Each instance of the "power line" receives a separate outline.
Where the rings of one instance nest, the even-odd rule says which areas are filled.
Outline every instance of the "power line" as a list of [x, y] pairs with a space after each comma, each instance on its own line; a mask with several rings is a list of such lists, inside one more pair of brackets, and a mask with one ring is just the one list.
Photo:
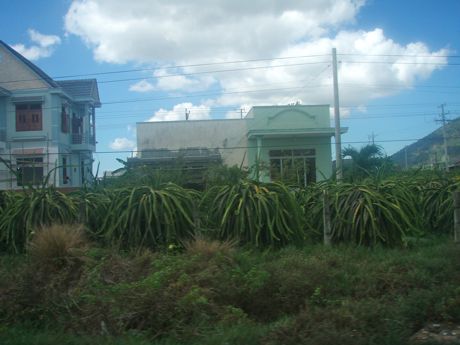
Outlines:
[[[314, 54], [310, 55], [304, 55], [280, 57], [267, 58], [253, 59], [212, 62], [208, 62], [192, 64], [187, 64], [170, 66], [154, 67], [130, 69], [119, 70], [103, 72], [93, 72], [87, 73], [56, 76], [50, 77], [53, 79], [77, 78], [94, 76], [141, 72], [160, 70], [166, 70], [184, 68], [188, 68], [232, 64], [256, 62], [269, 61], [310, 58], [330, 56], [330, 54]], [[375, 57], [399, 57], [422, 58], [460, 58], [460, 55], [428, 55], [406, 54], [370, 54], [348, 53], [339, 53], [338, 56], [359, 56], [364, 57], [368, 56]], [[5, 83], [14, 82], [20, 82], [40, 80], [43, 78], [37, 78], [33, 79], [28, 79], [4, 81]]]
[[[112, 154], [125, 153], [154, 152], [162, 151], [175, 152], [184, 152], [178, 149], [174, 150], [156, 149], [146, 149], [142, 150], [136, 149], [138, 150], [123, 150], [101, 151], [96, 151], [92, 154]], [[426, 137], [420, 138], [409, 138], [378, 140], [374, 141], [377, 143], [405, 142], [418, 141], [422, 139], [427, 140], [435, 141], [442, 140], [442, 136], [431, 138]], [[257, 149], [257, 146], [236, 146], [232, 147], [203, 147], [203, 149], [214, 150], [227, 150], [250, 149]], [[267, 145], [263, 148], [291, 148], [296, 145], [292, 144], [278, 145]], [[342, 144], [368, 144], [368, 140], [364, 140], [362, 141], [343, 141]], [[55, 155], [67, 155], [69, 152], [61, 152], [57, 153], [49, 153], [50, 156]], [[460, 136], [449, 136], [448, 139], [460, 139]], [[318, 143], [314, 146], [327, 145], [331, 145], [331, 143]], [[21, 156], [26, 155], [30, 156], [30, 154], [11, 154], [14, 156]], [[0, 156], [10, 156], [10, 154], [2, 153]]]

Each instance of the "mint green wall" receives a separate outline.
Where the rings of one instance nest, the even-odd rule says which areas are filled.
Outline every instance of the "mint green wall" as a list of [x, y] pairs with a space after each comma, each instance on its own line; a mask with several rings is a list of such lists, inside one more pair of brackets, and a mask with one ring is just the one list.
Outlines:
[[[270, 180], [269, 175], [269, 151], [276, 149], [315, 149], [316, 156], [316, 180], [319, 181], [329, 178], [332, 173], [331, 137], [332, 129], [330, 126], [329, 105], [310, 106], [295, 105], [291, 106], [277, 106], [255, 107], [249, 112], [247, 117], [248, 125], [248, 164], [250, 168], [254, 168], [257, 161], [258, 143], [259, 139], [260, 153], [259, 160], [265, 168], [261, 170], [259, 176], [260, 180], [268, 182]], [[318, 132], [324, 132], [320, 135]]]
[[310, 128], [330, 128], [329, 105], [323, 105], [308, 106], [300, 105], [294, 105], [292, 106], [269, 106], [253, 107], [248, 114], [248, 130], [257, 130], [255, 129], [271, 130], [291, 128], [291, 129]]

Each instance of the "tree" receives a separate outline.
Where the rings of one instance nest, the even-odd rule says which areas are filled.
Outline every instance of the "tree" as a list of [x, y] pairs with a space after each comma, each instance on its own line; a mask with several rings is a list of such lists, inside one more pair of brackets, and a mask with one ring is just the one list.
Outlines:
[[342, 155], [344, 158], [351, 157], [351, 163], [347, 168], [347, 164], [344, 165], [344, 174], [345, 178], [353, 180], [359, 180], [373, 175], [385, 164], [387, 160], [384, 154], [381, 146], [373, 144], [364, 145], [360, 150], [350, 146], [342, 150]]

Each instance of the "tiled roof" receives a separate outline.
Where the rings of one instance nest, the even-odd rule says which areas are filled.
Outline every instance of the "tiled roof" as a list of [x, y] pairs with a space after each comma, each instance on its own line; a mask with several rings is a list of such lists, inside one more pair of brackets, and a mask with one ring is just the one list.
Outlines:
[[17, 58], [26, 65], [42, 79], [48, 83], [51, 87], [58, 87], [58, 86], [55, 81], [42, 70], [19, 53], [7, 44], [0, 40], [0, 45], [2, 46], [10, 52]]
[[98, 92], [97, 79], [82, 79], [80, 80], [60, 80], [56, 82], [61, 88], [73, 98], [78, 99], [82, 99], [86, 100], [90, 99], [94, 101], [95, 103], [100, 105], [99, 93]]

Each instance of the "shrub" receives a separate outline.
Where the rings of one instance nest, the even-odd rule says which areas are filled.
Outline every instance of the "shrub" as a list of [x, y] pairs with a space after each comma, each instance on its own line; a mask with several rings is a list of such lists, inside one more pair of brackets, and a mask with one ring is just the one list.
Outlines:
[[192, 240], [186, 241], [183, 244], [187, 254], [201, 256], [206, 258], [210, 258], [218, 254], [224, 255], [226, 257], [231, 257], [235, 249], [236, 243], [235, 241], [229, 240], [224, 241], [212, 240], [207, 239], [197, 234]]
[[303, 242], [304, 236], [302, 231], [300, 210], [293, 195], [284, 185], [277, 183], [265, 184], [252, 181], [243, 181], [234, 185], [216, 186], [209, 189], [203, 197], [201, 206], [208, 216], [207, 220], [210, 227], [216, 229], [218, 238], [223, 240], [234, 239], [244, 244], [249, 243], [258, 247], [269, 246], [282, 246], [290, 243], [298, 244]]
[[155, 247], [178, 243], [191, 237], [194, 231], [195, 197], [194, 193], [181, 187], [172, 184], [168, 184], [159, 190], [148, 186], [120, 189], [115, 191], [110, 205], [104, 219], [100, 234], [110, 243], [124, 248]]
[[37, 230], [29, 244], [28, 252], [34, 263], [43, 266], [61, 267], [67, 265], [81, 262], [88, 247], [84, 234], [84, 228], [80, 225], [54, 225], [42, 228]]
[[58, 191], [53, 187], [44, 187], [22, 192], [11, 192], [7, 194], [4, 208], [1, 215], [0, 222], [0, 241], [9, 250], [16, 252], [22, 251], [26, 246], [31, 233], [35, 228], [50, 225], [56, 223], [62, 224], [75, 222], [77, 218], [77, 209], [71, 197]]

